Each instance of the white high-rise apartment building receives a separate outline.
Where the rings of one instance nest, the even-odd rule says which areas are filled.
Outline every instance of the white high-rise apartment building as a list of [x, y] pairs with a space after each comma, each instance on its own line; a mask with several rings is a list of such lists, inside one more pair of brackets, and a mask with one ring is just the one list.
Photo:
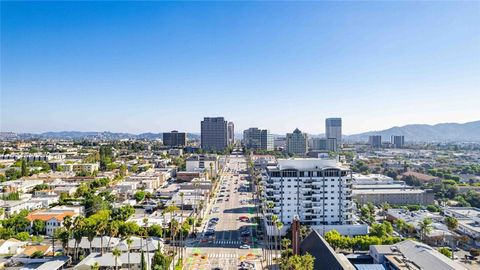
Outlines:
[[263, 194], [267, 205], [273, 203], [273, 208], [266, 207], [265, 211], [267, 216], [277, 215], [281, 222], [287, 227], [291, 224], [294, 217], [298, 216], [302, 224], [308, 225], [315, 229], [327, 225], [349, 225], [353, 224], [352, 215], [353, 210], [352, 193], [352, 177], [351, 170], [335, 160], [317, 159], [279, 159], [277, 165], [267, 167], [266, 172], [262, 181], [265, 187]]

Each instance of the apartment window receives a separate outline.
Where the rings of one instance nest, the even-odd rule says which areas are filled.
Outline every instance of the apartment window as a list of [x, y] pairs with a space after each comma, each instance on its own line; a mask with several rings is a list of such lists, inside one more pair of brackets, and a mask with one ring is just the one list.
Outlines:
[[313, 171], [309, 171], [308, 173], [308, 177], [313, 177]]
[[302, 171], [300, 171], [299, 174], [300, 177], [304, 177], [304, 172]]

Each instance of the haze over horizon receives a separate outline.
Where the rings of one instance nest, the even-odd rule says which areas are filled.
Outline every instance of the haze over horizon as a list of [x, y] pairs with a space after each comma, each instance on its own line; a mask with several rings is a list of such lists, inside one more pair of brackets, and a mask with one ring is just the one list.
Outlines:
[[342, 117], [344, 134], [352, 134], [411, 124], [464, 123], [479, 119], [480, 75], [480, 2], [375, 2], [349, 3], [323, 2], [284, 3], [106, 2], [1, 2], [1, 62], [0, 131], [39, 133], [49, 131], [106, 131], [136, 133], [174, 130], [200, 132], [200, 122], [204, 116], [222, 116], [235, 123], [237, 133], [249, 127], [266, 128], [277, 134], [290, 132], [297, 127], [306, 133], [319, 134], [324, 132], [324, 122], [327, 117]]

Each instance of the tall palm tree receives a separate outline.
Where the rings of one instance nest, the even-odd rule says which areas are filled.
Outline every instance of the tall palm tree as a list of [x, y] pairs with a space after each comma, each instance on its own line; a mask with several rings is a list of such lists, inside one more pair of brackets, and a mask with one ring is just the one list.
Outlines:
[[101, 237], [100, 238], [101, 243], [100, 254], [103, 255], [104, 247], [103, 242], [103, 238], [107, 229], [108, 225], [108, 224], [107, 220], [102, 220], [98, 222], [96, 226], [96, 234]]
[[113, 220], [111, 220], [108, 225], [109, 241], [108, 239], [107, 245], [107, 249], [111, 248], [110, 247], [110, 244], [112, 237], [116, 237], [118, 235], [119, 231], [119, 224], [117, 221]]
[[69, 238], [71, 234], [70, 228], [71, 229], [73, 225], [73, 220], [71, 216], [68, 215], [64, 217], [63, 222], [63, 226], [66, 230], [68, 233], [68, 237], [66, 247], [66, 254], [68, 254], [69, 249], [68, 244]]
[[[271, 251], [272, 245], [271, 237], [268, 233], [268, 228], [267, 230], [267, 249], [266, 254], [267, 260], [267, 264], [271, 263], [272, 255]], [[267, 215], [267, 220], [269, 219], [268, 227], [270, 227], [270, 224], [273, 223], [273, 213], [274, 203], [270, 201], [268, 201], [267, 204], [267, 211], [270, 212], [268, 216]]]
[[55, 230], [55, 238], [58, 239], [62, 242], [62, 246], [65, 252], [64, 252], [66, 256], [68, 253], [68, 244], [71, 232], [67, 230], [67, 229], [63, 227], [60, 227]]
[[88, 240], [90, 245], [89, 252], [91, 255], [92, 251], [92, 242], [96, 235], [96, 225], [92, 222], [91, 222], [85, 226], [84, 232], [87, 237]]
[[183, 216], [184, 198], [184, 193], [182, 192], [181, 191], [179, 195], [181, 199], [181, 204], [180, 227], [180, 257], [183, 262], [184, 244], [184, 237], [182, 229], [183, 225]]
[[131, 246], [133, 242], [133, 241], [129, 236], [126, 240], [127, 247], [128, 251], [128, 265], [129, 269], [131, 269], [130, 256], [131, 250]]
[[[276, 225], [276, 226], [280, 240], [281, 241], [280, 233], [283, 226], [283, 223], [279, 220], [278, 220], [275, 225]], [[277, 265], [278, 269], [280, 266], [280, 262], [282, 249], [281, 249], [282, 247], [280, 243], [279, 244], [279, 256], [277, 258], [277, 263], [278, 261]], [[277, 246], [276, 247], [277, 249]]]
[[430, 218], [424, 218], [419, 224], [419, 229], [421, 234], [421, 238], [422, 240], [423, 241], [425, 237], [428, 233], [432, 231], [433, 228], [432, 221]]
[[113, 249], [112, 254], [114, 256], [115, 260], [115, 269], [118, 270], [118, 257], [120, 257], [121, 253], [120, 249], [118, 249], [117, 247]]
[[74, 221], [73, 224], [73, 236], [75, 240], [74, 251], [74, 258], [77, 259], [78, 257], [78, 247], [84, 234], [85, 221], [83, 216], [77, 216]]
[[[273, 239], [274, 237], [274, 245], [272, 249], [270, 249], [270, 253], [271, 252], [273, 256], [271, 256], [272, 260], [271, 264], [272, 263], [273, 264], [276, 258], [275, 259], [276, 254], [277, 244], [277, 233], [275, 229], [273, 232], [274, 234]], [[276, 224], [279, 220], [277, 215], [272, 215], [272, 226], [276, 229]]]
[[151, 254], [149, 254], [148, 237], [148, 217], [144, 217], [143, 219], [144, 227], [144, 233], [146, 246], [147, 256], [147, 270], [150, 265], [151, 263], [149, 256]]
[[382, 210], [382, 213], [384, 217], [385, 220], [387, 216], [387, 211], [391, 208], [389, 204], [387, 202], [383, 202], [380, 206]]

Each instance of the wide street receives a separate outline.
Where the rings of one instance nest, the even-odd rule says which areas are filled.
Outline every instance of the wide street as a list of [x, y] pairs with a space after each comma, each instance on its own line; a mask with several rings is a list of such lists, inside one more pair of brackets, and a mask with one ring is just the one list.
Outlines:
[[[248, 176], [246, 169], [246, 160], [244, 156], [240, 155], [231, 155], [227, 158], [216, 194], [207, 213], [201, 235], [198, 239], [187, 247], [187, 255], [184, 269], [241, 269], [241, 264], [243, 261], [243, 269], [260, 269], [261, 250], [258, 242], [256, 238], [256, 226], [252, 219], [255, 215], [255, 208], [252, 200], [253, 196], [247, 180]], [[218, 218], [216, 225], [212, 221]]]

